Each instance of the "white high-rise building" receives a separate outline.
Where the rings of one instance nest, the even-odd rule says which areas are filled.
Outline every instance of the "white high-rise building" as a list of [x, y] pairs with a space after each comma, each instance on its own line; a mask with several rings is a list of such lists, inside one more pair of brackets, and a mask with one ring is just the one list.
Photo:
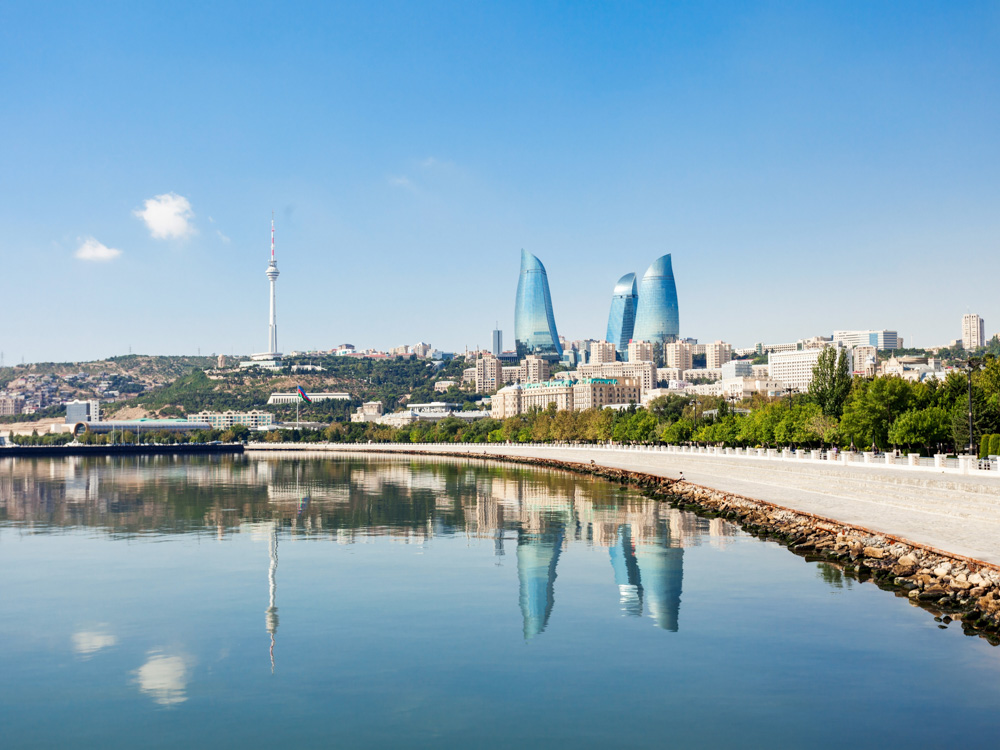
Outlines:
[[627, 351], [627, 357], [629, 362], [653, 361], [654, 357], [653, 344], [649, 342], [641, 341], [629, 341]]
[[728, 344], [722, 341], [717, 341], [713, 343], [704, 345], [705, 350], [706, 362], [705, 367], [708, 369], [718, 369], [731, 360], [732, 356], [732, 347]]
[[592, 364], [602, 364], [616, 361], [616, 348], [614, 343], [602, 341], [594, 341], [590, 346], [590, 358], [589, 362]]
[[[824, 348], [817, 348], [797, 351], [777, 352], [768, 353], [768, 379], [772, 381], [779, 381], [794, 390], [803, 391], [807, 390], [813, 378], [813, 371]], [[853, 359], [850, 349], [846, 349], [848, 360], [848, 371], [853, 372]], [[840, 344], [835, 344], [838, 358], [842, 348]]]
[[985, 321], [979, 314], [964, 314], [962, 322], [962, 340], [963, 346], [968, 352], [986, 345], [985, 334]]
[[858, 330], [854, 331], [833, 331], [833, 343], [840, 343], [849, 348], [861, 346], [873, 346], [878, 350], [894, 350], [901, 347], [898, 332], [887, 330]]
[[676, 368], [682, 371], [692, 369], [692, 356], [691, 345], [683, 342], [671, 342], [663, 345], [664, 360], [666, 368]]

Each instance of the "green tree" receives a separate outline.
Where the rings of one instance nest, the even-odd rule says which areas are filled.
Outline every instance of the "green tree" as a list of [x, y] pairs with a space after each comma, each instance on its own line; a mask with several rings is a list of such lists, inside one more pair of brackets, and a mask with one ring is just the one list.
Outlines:
[[888, 432], [888, 440], [894, 445], [904, 444], [909, 448], [915, 445], [922, 446], [932, 450], [941, 443], [947, 441], [951, 435], [951, 416], [947, 410], [941, 407], [931, 407], [924, 409], [910, 409], [899, 416], [893, 423]]
[[851, 390], [852, 380], [846, 349], [827, 347], [821, 351], [817, 363], [813, 369], [813, 377], [809, 387], [809, 394], [812, 399], [821, 409], [824, 415], [838, 417], [843, 413], [845, 403]]

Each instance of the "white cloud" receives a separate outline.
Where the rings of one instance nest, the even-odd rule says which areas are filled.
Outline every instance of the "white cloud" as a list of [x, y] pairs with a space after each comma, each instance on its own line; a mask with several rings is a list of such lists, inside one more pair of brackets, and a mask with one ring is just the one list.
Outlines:
[[227, 244], [231, 242], [231, 238], [227, 236], [219, 230], [216, 230], [216, 232], [219, 237], [223, 242]]
[[136, 681], [141, 691], [151, 696], [156, 703], [167, 706], [181, 703], [187, 700], [185, 692], [188, 678], [188, 666], [181, 656], [167, 656], [158, 651], [151, 651], [145, 664], [135, 671]]
[[121, 250], [108, 247], [92, 237], [87, 237], [82, 240], [74, 255], [77, 259], [94, 262], [106, 262], [114, 259], [121, 255]]
[[413, 190], [414, 186], [410, 179], [404, 176], [389, 176], [388, 181], [390, 186]]
[[101, 631], [81, 631], [71, 635], [74, 651], [81, 656], [88, 657], [100, 650], [117, 645], [118, 640], [117, 636]]
[[134, 215], [143, 220], [150, 231], [153, 238], [162, 239], [178, 238], [182, 239], [196, 233], [195, 226], [190, 222], [194, 215], [190, 203], [187, 198], [171, 192], [153, 197], [145, 201], [143, 210], [134, 210]]

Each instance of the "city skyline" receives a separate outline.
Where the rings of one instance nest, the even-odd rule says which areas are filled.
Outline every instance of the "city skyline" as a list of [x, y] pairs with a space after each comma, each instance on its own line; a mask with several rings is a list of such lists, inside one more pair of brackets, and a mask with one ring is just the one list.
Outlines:
[[[546, 261], [560, 331], [570, 339], [597, 338], [606, 329], [608, 280], [670, 252], [682, 281], [683, 335], [748, 345], [759, 339], [786, 341], [839, 329], [894, 329], [916, 346], [941, 345], [961, 336], [954, 321], [971, 312], [1000, 321], [988, 276], [967, 270], [991, 262], [1000, 229], [995, 213], [998, 105], [998, 11], [993, 5], [818, 3], [807, 7], [735, 3], [703, 7], [587, 8], [516, 3], [476, 10], [454, 5], [304, 6], [295, 14], [274, 14], [272, 6], [221, 4], [197, 12], [65, 7], [56, 17], [32, 5], [8, 9], [0, 50], [11, 108], [5, 114], [0, 201], [6, 269], [0, 343], [6, 362], [91, 360], [136, 351], [154, 354], [260, 352], [260, 318], [230, 315], [233, 298], [250, 305], [259, 298], [263, 218], [275, 208], [282, 235], [282, 349], [307, 350], [353, 341], [383, 349], [429, 337], [444, 351], [488, 346], [494, 320], [511, 336], [512, 253], [522, 246]], [[381, 302], [378, 315], [354, 314], [374, 296]], [[82, 310], [86, 326], [66, 325], [70, 309]], [[898, 294], [900, 284], [934, 294]]]

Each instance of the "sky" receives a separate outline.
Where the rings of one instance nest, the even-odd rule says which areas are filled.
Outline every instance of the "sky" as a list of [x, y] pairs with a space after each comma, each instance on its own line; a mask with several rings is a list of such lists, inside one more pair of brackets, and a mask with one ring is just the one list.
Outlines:
[[521, 247], [537, 255], [547, 267], [557, 327], [566, 338], [604, 338], [612, 287], [625, 272], [643, 273], [656, 257], [670, 252], [678, 288], [681, 336], [742, 346], [789, 341], [843, 329], [896, 329], [908, 345], [929, 346], [960, 338], [963, 313], [983, 314], [988, 337], [1000, 330], [1000, 169], [1000, 4], [993, 2], [430, 2], [13, 3], [0, 1], [0, 344], [6, 362], [93, 359], [122, 354], [250, 353], [267, 349], [269, 231], [273, 211], [276, 235], [279, 349], [328, 349], [344, 342], [377, 349], [425, 341], [447, 351], [488, 345], [497, 321], [509, 348]]

